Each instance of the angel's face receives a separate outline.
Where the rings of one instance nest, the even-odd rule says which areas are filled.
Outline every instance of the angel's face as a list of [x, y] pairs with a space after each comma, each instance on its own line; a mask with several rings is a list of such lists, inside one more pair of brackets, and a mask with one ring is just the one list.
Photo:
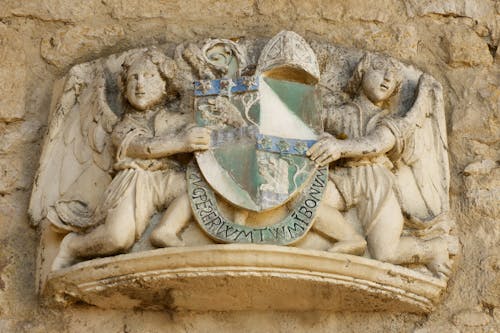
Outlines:
[[378, 60], [374, 60], [364, 74], [361, 86], [364, 93], [372, 102], [376, 104], [387, 100], [394, 92], [398, 84], [397, 74], [397, 70], [394, 66], [387, 62]]
[[165, 95], [166, 87], [166, 83], [160, 74], [156, 65], [150, 61], [145, 59], [139, 59], [132, 64], [127, 73], [127, 78], [126, 97], [130, 104], [135, 108], [142, 111], [158, 104], [162, 101]]

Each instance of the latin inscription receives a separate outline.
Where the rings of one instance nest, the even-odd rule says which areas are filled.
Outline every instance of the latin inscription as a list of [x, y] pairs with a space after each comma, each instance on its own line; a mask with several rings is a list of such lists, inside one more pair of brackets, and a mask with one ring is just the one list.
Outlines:
[[197, 221], [205, 232], [216, 240], [225, 243], [253, 243], [286, 245], [298, 240], [309, 230], [312, 225], [316, 211], [319, 206], [326, 188], [328, 173], [327, 168], [322, 168], [316, 171], [314, 177], [306, 187], [296, 205], [283, 220], [273, 225], [262, 228], [256, 228], [239, 225], [229, 220], [220, 213], [213, 191], [204, 179], [196, 165], [190, 165], [187, 172], [189, 193], [192, 208]]

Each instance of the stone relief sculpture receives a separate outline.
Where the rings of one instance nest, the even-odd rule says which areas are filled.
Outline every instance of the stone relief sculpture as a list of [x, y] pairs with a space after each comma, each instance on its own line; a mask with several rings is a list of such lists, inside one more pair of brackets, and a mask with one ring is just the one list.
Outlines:
[[[405, 266], [427, 274], [429, 281], [445, 281], [450, 273], [455, 239], [450, 234], [453, 223], [448, 204], [449, 174], [444, 109], [440, 84], [430, 76], [386, 56], [356, 51], [332, 51], [332, 46], [316, 43], [310, 45], [296, 33], [283, 31], [266, 42], [210, 39], [200, 44], [188, 43], [171, 47], [171, 59], [163, 49], [154, 47], [131, 51], [74, 67], [56, 92], [49, 128], [31, 201], [30, 212], [35, 223], [43, 223], [64, 236], [56, 246], [47, 279], [62, 269], [93, 258], [150, 250], [132, 246], [139, 241], [167, 251], [197, 251], [199, 246], [211, 252], [211, 244], [240, 244], [253, 251], [267, 251], [267, 245], [296, 247], [318, 256], [340, 256], [349, 262], [369, 258], [374, 268], [381, 262]], [[429, 304], [412, 295], [409, 302], [428, 310]]]
[[[206, 42], [201, 50], [197, 50], [195, 46], [191, 45], [188, 57], [192, 54], [198, 54], [197, 59], [203, 59], [202, 63], [191, 62], [200, 77], [213, 79], [220, 78], [234, 79], [238, 77], [246, 67], [246, 58], [245, 51], [235, 43], [229, 40], [213, 39]], [[191, 220], [193, 216], [188, 194], [187, 190], [176, 198], [175, 202], [166, 210], [164, 217], [158, 226], [153, 232], [151, 236], [151, 241], [156, 247], [177, 246], [182, 246], [186, 244], [178, 237], [179, 234]], [[205, 104], [197, 105], [200, 118], [204, 119], [205, 128], [216, 129], [222, 128], [226, 125], [233, 127], [241, 127], [244, 123], [242, 116], [233, 104], [231, 104], [225, 96], [217, 96], [207, 100]], [[217, 141], [213, 134], [211, 140], [213, 145]], [[226, 89], [231, 89], [231, 86], [227, 86]], [[217, 136], [217, 132], [213, 133]]]
[[[93, 212], [88, 210], [89, 204], [76, 200], [77, 209], [74, 209], [75, 202], [57, 201], [55, 205], [54, 223], [58, 225], [66, 220], [70, 225], [74, 222], [69, 216], [82, 214], [98, 226], [83, 234], [72, 232], [65, 236], [61, 244], [59, 252], [53, 264], [54, 269], [68, 266], [78, 258], [82, 258], [109, 255], [124, 252], [141, 236], [154, 212], [159, 208], [164, 206], [185, 189], [185, 182], [181, 167], [168, 156], [208, 148], [209, 130], [189, 125], [188, 120], [177, 110], [169, 110], [165, 102], [176, 93], [172, 83], [175, 72], [175, 64], [159, 51], [152, 49], [133, 55], [122, 64], [123, 94], [128, 103], [120, 120], [109, 109], [103, 108], [100, 112], [107, 112], [112, 120], [95, 118], [81, 123], [85, 110], [80, 109], [80, 128], [73, 129], [75, 136], [82, 135], [81, 139], [100, 139], [97, 145], [106, 143], [115, 147], [116, 153], [112, 168], [116, 173], [104, 192], [102, 200]], [[84, 127], [89, 123], [102, 133], [85, 132]], [[94, 174], [89, 174], [84, 181], [93, 181]], [[83, 143], [73, 149], [85, 149], [87, 144]], [[97, 126], [108, 126], [109, 133]]]
[[[449, 261], [446, 241], [439, 237], [424, 241], [414, 237], [401, 237], [404, 223], [404, 214], [411, 219], [430, 224], [441, 222], [440, 218], [448, 209], [447, 196], [449, 177], [446, 150], [446, 137], [443, 114], [435, 114], [442, 111], [441, 86], [426, 73], [420, 77], [417, 88], [418, 94], [410, 110], [405, 113], [390, 110], [383, 102], [389, 102], [390, 97], [398, 92], [402, 79], [398, 65], [390, 59], [374, 55], [365, 55], [358, 64], [346, 88], [354, 99], [337, 110], [328, 110], [326, 122], [327, 133], [308, 152], [309, 156], [321, 166], [340, 160], [331, 170], [330, 179], [336, 185], [331, 188], [338, 191], [336, 206], [343, 210], [356, 206], [358, 218], [363, 228], [371, 255], [376, 259], [399, 264], [424, 262], [436, 275], [449, 274]], [[401, 193], [409, 190], [409, 182], [417, 188], [411, 198]], [[398, 174], [403, 168], [407, 168], [408, 174]], [[398, 177], [392, 173], [394, 168]]]

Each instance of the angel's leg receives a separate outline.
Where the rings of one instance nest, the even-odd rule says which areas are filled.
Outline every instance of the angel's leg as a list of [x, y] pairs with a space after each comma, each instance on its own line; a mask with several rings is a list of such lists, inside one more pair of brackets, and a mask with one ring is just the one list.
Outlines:
[[187, 191], [177, 197], [169, 206], [158, 225], [153, 231], [150, 238], [152, 244], [157, 247], [161, 247], [184, 246], [184, 242], [178, 237], [179, 233], [184, 229], [192, 218], [192, 212], [189, 200], [189, 197]]
[[79, 258], [87, 258], [110, 255], [124, 252], [133, 245], [135, 237], [135, 192], [131, 190], [114, 209], [109, 210], [105, 222], [85, 234], [71, 233], [65, 236], [61, 244], [59, 252], [52, 265], [53, 270], [66, 267], [72, 264]]
[[331, 252], [359, 255], [363, 254], [366, 248], [366, 240], [355, 230], [353, 226], [346, 221], [341, 213], [336, 209], [327, 205], [322, 205], [318, 211], [316, 219], [313, 225], [313, 230], [331, 239], [338, 240], [329, 250]]
[[332, 181], [328, 181], [328, 183], [325, 196], [319, 209], [314, 223], [312, 229], [326, 237], [338, 241], [328, 251], [333, 252], [359, 255], [363, 254], [366, 248], [366, 242], [363, 236], [358, 233], [353, 226], [346, 221], [339, 210], [343, 209], [345, 205], [341, 196], [336, 187]]
[[380, 211], [372, 229], [367, 236], [369, 250], [373, 257], [378, 260], [398, 264], [418, 263], [425, 264], [437, 275], [448, 274], [450, 269], [449, 264], [449, 258], [446, 241], [440, 238], [436, 238], [429, 240], [423, 240], [413, 237], [401, 237], [404, 221], [400, 207], [394, 194], [392, 191], [385, 204]]
[[399, 253], [401, 237], [404, 221], [399, 204], [393, 192], [389, 191], [384, 199], [379, 201], [380, 207], [373, 207], [372, 209], [378, 208], [378, 213], [373, 221], [364, 221], [364, 225], [372, 226], [367, 232], [368, 248], [373, 258], [379, 260], [398, 264], [404, 262], [403, 257]]

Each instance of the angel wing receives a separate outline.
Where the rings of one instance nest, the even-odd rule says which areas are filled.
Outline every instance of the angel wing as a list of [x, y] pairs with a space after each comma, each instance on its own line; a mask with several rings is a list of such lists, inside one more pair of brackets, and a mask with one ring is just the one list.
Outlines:
[[96, 223], [92, 216], [107, 186], [111, 180], [110, 172], [113, 164], [113, 149], [110, 136], [113, 126], [120, 119], [107, 105], [105, 91], [105, 77], [102, 64], [98, 62], [76, 65], [54, 90], [52, 110], [37, 175], [35, 179], [29, 210], [34, 226], [46, 217], [62, 231], [81, 231]]
[[447, 150], [448, 150], [444, 112], [444, 105], [441, 85], [429, 75], [423, 74], [420, 78], [417, 90], [417, 96], [413, 105], [404, 116], [405, 120], [411, 124], [412, 129], [403, 134], [404, 140], [400, 161], [396, 173], [396, 186], [403, 212], [413, 221], [419, 221], [425, 226], [449, 210], [449, 199], [448, 195], [450, 178]]

